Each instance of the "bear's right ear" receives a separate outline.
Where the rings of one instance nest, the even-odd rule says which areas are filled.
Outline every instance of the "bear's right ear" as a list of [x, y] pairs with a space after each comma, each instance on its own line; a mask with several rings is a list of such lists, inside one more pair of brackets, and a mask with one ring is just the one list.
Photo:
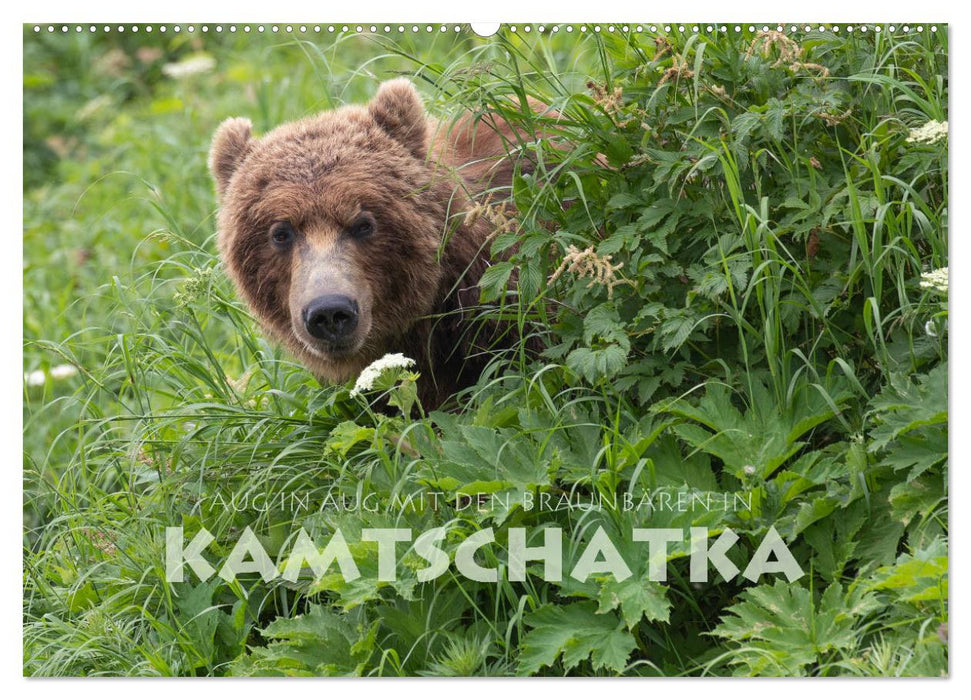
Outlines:
[[416, 158], [424, 160], [427, 154], [427, 120], [422, 100], [412, 82], [404, 77], [382, 82], [376, 95], [368, 106], [368, 112], [377, 123], [387, 134], [407, 148]]
[[248, 119], [236, 117], [225, 120], [217, 129], [212, 140], [209, 156], [209, 168], [215, 180], [218, 194], [222, 196], [226, 191], [231, 177], [242, 159], [251, 148], [251, 135], [252, 123]]

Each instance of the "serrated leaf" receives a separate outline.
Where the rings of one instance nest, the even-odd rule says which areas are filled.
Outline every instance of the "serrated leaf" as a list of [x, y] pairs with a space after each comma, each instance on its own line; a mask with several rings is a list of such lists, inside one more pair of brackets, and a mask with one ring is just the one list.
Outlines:
[[910, 523], [913, 518], [919, 515], [925, 517], [931, 513], [941, 502], [946, 500], [946, 496], [941, 478], [937, 476], [925, 474], [915, 479], [896, 484], [890, 489], [889, 500], [893, 517], [905, 525]]
[[921, 606], [925, 604], [935, 605], [948, 598], [948, 567], [949, 561], [947, 543], [942, 539], [938, 538], [922, 549], [912, 554], [902, 554], [893, 565], [880, 568], [874, 573], [870, 585], [871, 590], [892, 591], [898, 595], [901, 600]]
[[853, 648], [858, 634], [854, 625], [856, 618], [864, 616], [876, 606], [872, 596], [857, 587], [844, 596], [842, 587], [837, 583], [830, 584], [816, 606], [809, 589], [779, 580], [772, 584], [765, 584], [748, 589], [741, 594], [742, 602], [728, 608], [729, 613], [715, 629], [714, 635], [733, 642], [736, 646], [731, 663], [741, 666], [744, 672], [754, 675], [803, 675], [829, 652]]
[[906, 479], [911, 481], [930, 470], [946, 461], [948, 457], [947, 428], [928, 428], [919, 431], [898, 437], [892, 444], [892, 448], [887, 450], [881, 460], [882, 464], [889, 466], [896, 471], [909, 470]]
[[450, 462], [446, 470], [434, 470], [434, 475], [429, 478], [442, 489], [470, 491], [473, 487], [479, 490], [494, 492], [510, 486], [528, 488], [549, 483], [548, 459], [535, 454], [535, 446], [526, 439], [510, 430], [497, 430], [486, 426], [462, 425], [458, 427], [462, 440], [443, 440], [441, 444], [444, 456]]
[[262, 631], [262, 635], [272, 641], [264, 647], [252, 647], [249, 653], [235, 662], [232, 670], [238, 675], [257, 676], [277, 675], [294, 676], [348, 675], [357, 672], [370, 653], [371, 647], [359, 644], [359, 631], [343, 616], [337, 615], [321, 605], [312, 605], [307, 613], [291, 618], [277, 618]]
[[[767, 477], [797, 452], [803, 445], [799, 438], [815, 426], [836, 415], [832, 408], [813, 387], [807, 387], [793, 398], [789, 407], [779, 410], [774, 399], [764, 384], [755, 379], [751, 384], [751, 406], [743, 413], [734, 404], [728, 387], [717, 383], [709, 383], [702, 397], [695, 406], [683, 398], [668, 405], [668, 410], [677, 415], [697, 422], [702, 425], [686, 424], [677, 426], [674, 431], [690, 445], [718, 457], [739, 478], [756, 473]], [[837, 407], [849, 399], [849, 393], [834, 390], [830, 395]]]
[[627, 350], [616, 344], [610, 344], [598, 349], [579, 348], [571, 352], [566, 359], [567, 366], [592, 384], [601, 379], [613, 377], [625, 366], [628, 354]]
[[653, 581], [635, 576], [632, 576], [620, 582], [611, 577], [602, 583], [598, 600], [600, 605], [598, 612], [602, 613], [619, 609], [627, 626], [630, 630], [645, 617], [650, 621], [668, 622], [672, 603], [667, 597], [667, 587]]
[[659, 328], [657, 332], [662, 341], [662, 349], [666, 352], [679, 348], [689, 337], [695, 325], [695, 320], [689, 316], [679, 315], [664, 320]]
[[513, 263], [506, 261], [501, 261], [493, 264], [486, 268], [479, 280], [480, 296], [482, 301], [492, 301], [498, 298], [504, 291], [509, 278], [514, 268]]
[[892, 375], [890, 382], [871, 403], [878, 426], [871, 432], [872, 440], [869, 449], [874, 452], [887, 447], [891, 440], [926, 426], [946, 425], [948, 417], [947, 396], [947, 363], [942, 363], [926, 374], [913, 380], [908, 376]]
[[643, 205], [644, 201], [640, 195], [630, 192], [619, 192], [611, 197], [607, 203], [607, 209], [612, 210], [621, 209], [634, 206]]
[[547, 666], [552, 666], [560, 657], [567, 672], [589, 658], [595, 670], [609, 669], [619, 673], [625, 669], [628, 657], [637, 644], [614, 614], [597, 614], [595, 602], [590, 601], [556, 606], [547, 604], [525, 617], [524, 622], [531, 630], [524, 635], [519, 661], [519, 673], [532, 674]]
[[360, 426], [352, 421], [343, 421], [333, 428], [325, 444], [326, 449], [337, 453], [342, 457], [346, 457], [350, 450], [360, 442], [370, 442], [375, 432], [374, 428]]

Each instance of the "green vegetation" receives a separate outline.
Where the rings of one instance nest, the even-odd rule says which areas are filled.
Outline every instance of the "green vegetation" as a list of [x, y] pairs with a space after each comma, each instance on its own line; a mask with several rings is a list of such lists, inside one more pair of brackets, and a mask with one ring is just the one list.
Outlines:
[[[927, 123], [947, 121], [947, 31], [925, 32], [614, 32], [501, 33], [485, 41], [465, 32], [328, 33], [316, 33], [24, 33], [24, 371], [33, 374], [24, 392], [24, 673], [31, 675], [512, 675], [942, 675], [948, 670], [947, 293], [947, 243], [947, 139]], [[225, 116], [249, 115], [257, 131], [340, 104], [367, 101], [380, 79], [411, 75], [437, 117], [496, 108], [529, 130], [557, 129], [571, 148], [523, 142], [541, 167], [514, 184], [517, 217], [509, 221], [491, 200], [480, 213], [496, 223], [493, 251], [511, 254], [483, 279], [481, 315], [500, 314], [542, 337], [545, 353], [499, 352], [477, 385], [437, 413], [377, 411], [369, 404], [385, 392], [398, 407], [412, 405], [414, 376], [400, 369], [361, 397], [344, 387], [325, 387], [263, 338], [221, 271], [214, 244], [214, 195], [205, 165], [209, 136]], [[476, 583], [450, 571], [429, 583], [416, 578], [426, 563], [400, 544], [397, 581], [377, 581], [377, 545], [359, 542], [362, 528], [448, 528], [447, 553], [473, 532], [493, 527], [497, 543], [482, 550], [480, 565], [506, 567], [507, 530], [526, 527], [534, 547], [547, 527], [563, 527], [566, 572], [600, 526], [634, 568], [632, 578], [543, 581], [541, 564], [530, 564], [525, 582]], [[349, 583], [333, 572], [297, 581], [165, 579], [165, 527], [214, 533], [209, 560], [224, 558], [248, 525], [272, 557], [289, 550], [300, 526], [321, 543], [340, 527], [363, 576]], [[668, 547], [668, 581], [648, 581], [644, 543], [629, 542], [632, 527], [694, 527], [741, 536], [730, 556], [739, 566], [774, 526], [807, 574], [793, 584], [780, 577], [689, 582], [689, 541]], [[640, 500], [658, 492], [739, 497], [746, 508], [525, 508], [526, 499]], [[502, 507], [476, 508], [451, 497], [435, 507], [392, 509], [393, 499], [424, 491], [495, 494]], [[521, 95], [536, 96], [564, 115], [556, 124], [518, 109]], [[375, 510], [334, 507], [366, 498], [382, 505]]]

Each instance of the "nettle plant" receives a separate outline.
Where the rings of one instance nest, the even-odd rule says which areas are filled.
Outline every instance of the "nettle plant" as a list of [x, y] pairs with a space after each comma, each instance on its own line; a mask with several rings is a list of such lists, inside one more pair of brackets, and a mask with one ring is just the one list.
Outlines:
[[[492, 252], [516, 251], [508, 264], [496, 266], [484, 283], [483, 298], [499, 298], [515, 268], [519, 303], [557, 323], [545, 356], [560, 362], [589, 385], [609, 381], [614, 389], [634, 389], [637, 402], [647, 406], [661, 385], [669, 391], [691, 386], [709, 373], [767, 371], [777, 398], [784, 399], [797, 366], [819, 369], [837, 356], [851, 365], [868, 389], [878, 385], [882, 369], [915, 369], [941, 357], [939, 342], [924, 340], [927, 315], [916, 310], [921, 272], [946, 263], [946, 146], [917, 146], [908, 139], [912, 127], [943, 116], [941, 76], [926, 83], [907, 66], [887, 66], [889, 45], [863, 38], [856, 40], [768, 31], [745, 37], [660, 36], [654, 41], [605, 37], [603, 51], [613, 59], [608, 73], [588, 85], [590, 94], [572, 94], [549, 101], [565, 115], [557, 121], [571, 143], [569, 151], [537, 147], [548, 173], [519, 180], [513, 198], [523, 215], [521, 229], [498, 232]], [[908, 353], [892, 353], [891, 366], [875, 367], [864, 318], [885, 324], [894, 342], [911, 344]], [[889, 55], [898, 60], [919, 49], [896, 44]]]

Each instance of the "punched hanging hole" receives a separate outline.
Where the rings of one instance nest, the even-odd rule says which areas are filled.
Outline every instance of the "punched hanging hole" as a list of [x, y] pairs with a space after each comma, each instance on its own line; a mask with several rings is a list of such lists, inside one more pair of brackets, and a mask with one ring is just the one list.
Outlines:
[[498, 32], [502, 24], [498, 22], [483, 22], [479, 23], [473, 22], [470, 26], [474, 33], [481, 37], [489, 37]]

